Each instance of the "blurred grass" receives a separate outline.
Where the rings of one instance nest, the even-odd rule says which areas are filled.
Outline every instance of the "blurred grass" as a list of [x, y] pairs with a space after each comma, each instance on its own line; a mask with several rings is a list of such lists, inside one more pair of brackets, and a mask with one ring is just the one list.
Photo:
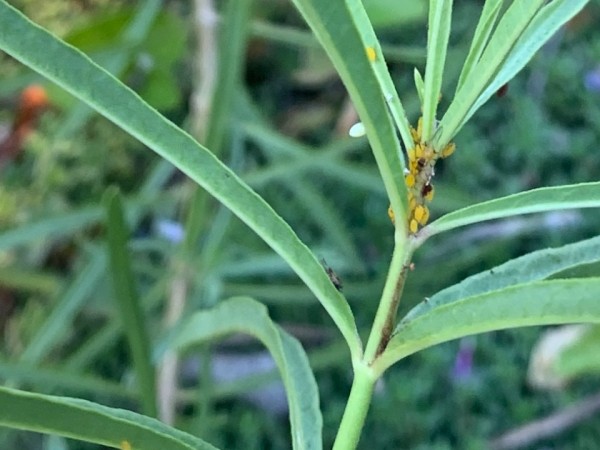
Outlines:
[[[0, 174], [0, 302], [1, 312], [0, 377], [32, 389], [79, 395], [111, 405], [137, 407], [129, 380], [132, 371], [107, 278], [100, 269], [97, 283], [64, 313], [70, 292], [91, 268], [87, 261], [103, 241], [98, 200], [108, 184], [118, 184], [128, 197], [127, 212], [139, 218], [131, 240], [132, 266], [149, 326], [160, 329], [165, 286], [174, 274], [167, 261], [175, 254], [174, 236], [160, 231], [165, 220], [177, 221], [190, 198], [189, 183], [96, 114], [79, 115], [79, 107], [55, 88], [49, 90], [58, 107], [47, 112], [20, 157]], [[388, 202], [366, 142], [334, 135], [346, 93], [331, 70], [323, 70], [323, 55], [289, 3], [268, 1], [254, 12], [244, 82], [233, 95], [232, 130], [221, 155], [288, 220], [303, 240], [339, 274], [362, 332], [370, 325], [391, 250], [393, 230], [386, 213]], [[585, 84], [586, 76], [600, 67], [599, 3], [595, 3], [539, 53], [530, 66], [509, 84], [508, 95], [493, 98], [456, 137], [457, 152], [437, 169], [433, 216], [479, 201], [536, 187], [598, 180], [600, 169], [600, 90]], [[598, 380], [588, 376], [562, 391], [538, 392], [527, 386], [525, 376], [529, 352], [540, 330], [527, 328], [474, 337], [473, 374], [460, 382], [451, 377], [460, 343], [445, 344], [406, 359], [387, 373], [368, 417], [364, 441], [374, 448], [482, 448], [488, 438], [561, 407], [598, 389]], [[207, 307], [232, 295], [250, 295], [266, 303], [274, 320], [285, 325], [317, 325], [303, 339], [317, 373], [324, 416], [325, 448], [331, 445], [351, 381], [347, 355], [328, 328], [330, 322], [308, 290], [299, 283], [286, 264], [236, 220], [212, 206], [204, 210], [209, 227], [190, 257], [192, 289], [189, 295], [190, 309]], [[593, 212], [477, 226], [435, 238], [418, 252], [402, 306], [404, 310], [459, 279], [536, 249], [563, 244], [598, 234], [600, 217]], [[162, 93], [163, 112], [180, 125], [186, 122], [191, 71], [190, 48], [174, 45], [168, 59], [159, 59], [143, 43], [170, 41], [173, 28], [148, 26], [133, 47], [116, 38], [98, 60], [109, 65], [119, 63], [121, 78], [151, 98], [157, 77], [167, 72], [173, 85]], [[280, 449], [290, 446], [287, 419], [272, 415], [235, 395], [273, 380], [273, 373], [214, 387], [215, 405], [209, 420], [215, 445], [231, 448]], [[413, 64], [422, 69], [426, 32], [424, 14], [411, 21], [379, 30], [399, 92], [413, 122], [419, 113], [412, 77]], [[11, 2], [63, 34], [95, 36], [107, 17], [122, 17], [123, 28], [152, 2], [121, 9], [120, 4], [98, 2], [89, 9], [74, 9], [67, 20], [58, 11], [71, 1], [41, 3], [16, 1]], [[479, 1], [456, 2], [440, 110], [445, 109], [467, 52]], [[546, 443], [554, 448], [587, 449], [600, 440], [596, 418]], [[8, 100], [23, 86], [39, 79], [2, 55], [0, 67], [0, 95]], [[188, 3], [177, 0], [157, 13], [176, 21], [182, 36], [189, 36]], [[187, 386], [177, 425], [185, 429], [195, 423], [196, 386]], [[39, 438], [20, 433], [11, 435], [1, 446], [10, 450], [43, 448]], [[55, 337], [36, 344], [47, 320], [59, 314]], [[10, 104], [0, 101], [2, 119], [11, 118]], [[247, 352], [249, 345], [229, 344], [229, 352]], [[196, 249], [210, 249], [210, 266]], [[67, 440], [68, 449], [92, 448]], [[58, 372], [65, 375], [56, 385], [47, 384]], [[163, 336], [156, 336], [158, 352]]]

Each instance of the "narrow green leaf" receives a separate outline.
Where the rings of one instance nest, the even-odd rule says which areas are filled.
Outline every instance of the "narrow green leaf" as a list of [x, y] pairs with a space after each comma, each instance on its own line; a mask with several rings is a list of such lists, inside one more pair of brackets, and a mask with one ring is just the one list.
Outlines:
[[[287, 186], [294, 196], [302, 203], [309, 216], [313, 218], [315, 226], [322, 228], [326, 233], [328, 241], [338, 246], [352, 263], [358, 263], [352, 237], [329, 199], [325, 195], [314, 188], [312, 182], [305, 182], [300, 175], [302, 168], [316, 170], [325, 176], [328, 172], [328, 167], [339, 168], [337, 157], [342, 156], [358, 147], [356, 138], [339, 141], [317, 150], [312, 150], [264, 126], [255, 124], [245, 126], [244, 130], [247, 136], [257, 143], [271, 160], [267, 167], [243, 178], [251, 185], [256, 185], [257, 175], [263, 183], [276, 179]], [[299, 161], [295, 165], [292, 161]], [[348, 181], [353, 179], [349, 176]]]
[[237, 297], [221, 303], [212, 310], [196, 313], [174, 333], [172, 345], [181, 350], [234, 332], [241, 332], [249, 334], [260, 340], [267, 348], [274, 359], [281, 374], [289, 404], [293, 449], [322, 449], [322, 418], [319, 408], [318, 389], [306, 355], [299, 342], [275, 325], [269, 317], [266, 308], [261, 304], [247, 297]]
[[[29, 21], [26, 17], [2, 0], [0, 4], [0, 48], [64, 88], [85, 102], [180, 169], [230, 209], [269, 245], [285, 259], [316, 296], [331, 316], [348, 343], [354, 359], [360, 356], [361, 346], [351, 310], [342, 295], [335, 289], [317, 258], [310, 251], [298, 238], [291, 228], [273, 211], [271, 207], [207, 150], [149, 106], [136, 94], [77, 50], [61, 41], [45, 30]], [[385, 147], [382, 143], [381, 148], [398, 149], [394, 134], [395, 145]], [[400, 170], [396, 181], [405, 184]], [[400, 155], [394, 153], [397, 162]], [[400, 204], [397, 195], [395, 204]], [[378, 118], [384, 121], [387, 116]]]
[[[153, 24], [161, 9], [162, 4], [162, 0], [146, 0], [135, 10], [135, 14], [131, 19], [127, 26], [115, 40], [123, 43], [118, 52], [114, 52], [104, 65], [105, 69], [117, 77], [121, 77], [126, 69], [131, 63], [134, 52], [144, 41], [151, 29]], [[67, 139], [80, 130], [92, 115], [93, 110], [84, 104], [78, 103], [69, 112], [58, 131], [57, 136], [58, 139]]]
[[327, 52], [344, 83], [356, 108], [361, 121], [364, 125], [393, 209], [397, 218], [396, 223], [398, 227], [406, 227], [407, 203], [407, 193], [403, 175], [404, 163], [396, 134], [389, 116], [390, 111], [406, 148], [413, 147], [408, 120], [386, 66], [380, 45], [360, 0], [293, 0], [295, 4]]
[[453, 0], [431, 0], [429, 8], [429, 18], [427, 54], [427, 59], [424, 84], [422, 109], [423, 113], [423, 122], [422, 141], [429, 142], [435, 131], [437, 106], [439, 102], [448, 43], [450, 32]]
[[47, 296], [52, 296], [56, 294], [61, 285], [61, 280], [58, 276], [36, 270], [32, 270], [8, 267], [9, 268], [0, 268], [0, 285], [6, 289], [37, 293]]
[[511, 79], [530, 61], [535, 54], [560, 28], [582, 10], [589, 0], [554, 0], [541, 9], [531, 22], [518, 41], [500, 70], [488, 87], [484, 90], [465, 117], [462, 123], [466, 122], [499, 88]]
[[37, 392], [48, 393], [58, 391], [72, 395], [80, 395], [84, 394], [111, 398], [120, 402], [136, 402], [138, 397], [137, 393], [117, 383], [91, 376], [71, 372], [63, 366], [53, 368], [41, 367], [34, 365], [0, 361], [0, 378], [13, 380], [19, 384], [26, 384], [33, 387]]
[[[122, 329], [120, 321], [109, 321], [82, 343], [67, 359], [62, 362], [62, 368], [69, 371], [80, 372], [85, 371], [97, 358], [105, 352], [105, 349], [115, 345], [122, 334]], [[162, 275], [147, 292], [144, 296], [141, 301], [146, 313], [161, 305], [164, 301], [164, 293], [168, 282], [171, 278], [171, 272], [165, 271]]]
[[74, 316], [88, 298], [99, 281], [104, 274], [106, 258], [102, 252], [94, 252], [85, 266], [60, 296], [60, 300], [19, 357], [19, 361], [33, 364], [41, 361], [68, 333]]
[[464, 82], [462, 88], [458, 91], [440, 123], [441, 130], [438, 139], [439, 148], [445, 147], [451, 139], [455, 136], [469, 111], [484, 90], [491, 82], [495, 75], [502, 66], [517, 41], [546, 0], [514, 0], [500, 20], [489, 41], [479, 61]]
[[291, 177], [285, 182], [306, 211], [306, 216], [312, 218], [315, 226], [320, 227], [323, 231], [326, 242], [341, 253], [348, 264], [359, 266], [361, 262], [357, 255], [358, 253], [354, 243], [352, 233], [343, 221], [340, 213], [331, 200], [321, 193], [310, 184], [305, 182], [299, 177]]
[[99, 221], [102, 217], [102, 212], [100, 208], [96, 207], [87, 207], [73, 212], [65, 213], [51, 217], [42, 218], [38, 221], [31, 222], [0, 233], [0, 251], [9, 250], [23, 244], [35, 242], [47, 237], [58, 238], [72, 234], [82, 228]]
[[518, 215], [536, 213], [554, 210], [559, 210], [600, 207], [600, 182], [593, 182], [536, 189], [476, 204], [450, 213], [433, 222], [423, 230], [422, 235], [423, 239], [439, 233], [470, 224]]
[[387, 348], [373, 366], [374, 370], [381, 372], [395, 362], [422, 349], [444, 342], [466, 336], [496, 330], [526, 326], [571, 323], [600, 323], [600, 303], [597, 296], [600, 291], [600, 278], [588, 278], [584, 279], [554, 280], [522, 284], [461, 299], [454, 302], [436, 307], [399, 327], [390, 341]]
[[285, 179], [291, 175], [296, 176], [304, 172], [318, 171], [319, 176], [326, 176], [345, 185], [353, 186], [379, 193], [386, 194], [381, 178], [376, 171], [366, 168], [361, 164], [347, 162], [342, 159], [343, 155], [348, 154], [364, 147], [364, 141], [360, 139], [349, 139], [338, 141], [319, 149], [312, 149], [295, 141], [285, 137], [263, 126], [245, 124], [244, 130], [249, 138], [263, 149], [265, 153], [273, 158], [275, 154], [286, 155], [288, 159], [281, 158], [281, 162], [274, 162], [263, 168], [244, 174], [244, 180], [250, 185], [256, 188], [262, 187], [268, 183]]
[[487, 0], [485, 3], [473, 37], [469, 51], [462, 68], [457, 85], [456, 92], [460, 90], [466, 79], [473, 71], [489, 41], [489, 39], [504, 0]]
[[600, 237], [593, 238], [556, 248], [545, 249], [536, 251], [509, 261], [501, 265], [469, 277], [458, 283], [442, 290], [416, 306], [403, 318], [399, 326], [435, 307], [469, 297], [505, 288], [512, 285], [541, 280], [574, 267], [600, 261]]
[[424, 82], [422, 76], [418, 69], [415, 66], [413, 74], [415, 85], [418, 96], [421, 105], [422, 104], [424, 103], [424, 89], [425, 91]]
[[0, 425], [11, 428], [58, 435], [111, 447], [123, 449], [126, 442], [131, 449], [150, 450], [216, 450], [213, 446], [195, 437], [172, 428], [159, 421], [126, 410], [110, 408], [94, 403], [82, 400], [31, 393], [0, 387], [0, 421]]
[[150, 339], [146, 329], [144, 316], [136, 286], [128, 249], [129, 234], [125, 220], [121, 197], [117, 188], [109, 188], [104, 196], [107, 220], [107, 238], [110, 267], [113, 288], [115, 295], [116, 308], [120, 313], [121, 318], [130, 349], [144, 413], [153, 417], [157, 417], [157, 406], [155, 386], [155, 371], [151, 362]]

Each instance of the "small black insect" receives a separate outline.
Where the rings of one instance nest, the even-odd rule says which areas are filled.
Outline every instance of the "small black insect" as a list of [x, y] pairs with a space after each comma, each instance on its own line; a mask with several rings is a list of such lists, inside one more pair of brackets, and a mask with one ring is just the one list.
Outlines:
[[428, 194], [433, 191], [433, 186], [432, 186], [429, 181], [428, 183], [424, 184], [421, 190], [421, 194], [423, 197], [427, 197]]
[[342, 282], [340, 278], [334, 271], [331, 267], [328, 266], [324, 259], [322, 259], [322, 263], [328, 276], [330, 280], [334, 286], [338, 291], [342, 291], [343, 286]]

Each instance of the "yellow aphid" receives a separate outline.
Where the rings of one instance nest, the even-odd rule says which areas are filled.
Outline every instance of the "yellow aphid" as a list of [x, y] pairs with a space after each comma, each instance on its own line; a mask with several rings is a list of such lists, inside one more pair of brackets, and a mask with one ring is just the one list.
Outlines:
[[416, 207], [417, 205], [417, 200], [415, 198], [411, 198], [409, 201], [409, 207], [412, 212]]
[[405, 179], [407, 187], [411, 188], [412, 187], [415, 185], [415, 180], [416, 182], [414, 175], [411, 173], [410, 173], [406, 175]]
[[423, 157], [429, 160], [433, 158], [434, 158], [434, 150], [430, 147], [428, 146], [423, 149]]
[[120, 446], [121, 450], [132, 450], [132, 446], [131, 445], [127, 440], [123, 440], [120, 444]]
[[415, 147], [415, 159], [420, 158], [423, 156], [424, 150], [422, 144], [417, 144]]
[[366, 53], [369, 61], [372, 62], [376, 61], [377, 57], [376, 49], [370, 46], [369, 46], [367, 47], [366, 48]]
[[415, 219], [411, 219], [409, 225], [409, 229], [412, 234], [414, 234], [417, 232], [418, 228], [418, 224], [416, 220]]
[[391, 204], [388, 209], [388, 215], [393, 225], [394, 223], [395, 225], [395, 215], [391, 206]]
[[414, 211], [414, 218], [418, 221], [416, 222], [422, 223], [422, 220], [425, 215], [426, 208], [422, 205], [417, 205], [417, 206]]
[[423, 206], [423, 214], [419, 221], [418, 219], [419, 224], [423, 226], [426, 225], [430, 216], [430, 214], [428, 208], [425, 206]]
[[442, 158], [446, 158], [454, 153], [456, 146], [454, 143], [450, 143], [442, 150], [441, 155]]
[[409, 149], [408, 149], [407, 153], [409, 161], [414, 161], [416, 158], [415, 149], [414, 147]]
[[417, 131], [418, 130], [414, 129], [411, 125], [410, 130], [410, 132], [414, 142], [420, 142], [420, 136]]

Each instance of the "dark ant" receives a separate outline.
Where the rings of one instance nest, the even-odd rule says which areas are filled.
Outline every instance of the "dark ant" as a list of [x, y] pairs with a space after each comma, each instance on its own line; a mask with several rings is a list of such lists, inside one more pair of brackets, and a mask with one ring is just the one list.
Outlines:
[[433, 186], [429, 183], [425, 183], [427, 184], [424, 184], [421, 191], [421, 195], [424, 197], [425, 197], [433, 190]]
[[323, 258], [322, 263], [328, 276], [330, 280], [334, 286], [338, 291], [342, 291], [343, 286], [342, 282], [340, 278], [334, 271], [331, 267], [328, 266], [328, 265]]

